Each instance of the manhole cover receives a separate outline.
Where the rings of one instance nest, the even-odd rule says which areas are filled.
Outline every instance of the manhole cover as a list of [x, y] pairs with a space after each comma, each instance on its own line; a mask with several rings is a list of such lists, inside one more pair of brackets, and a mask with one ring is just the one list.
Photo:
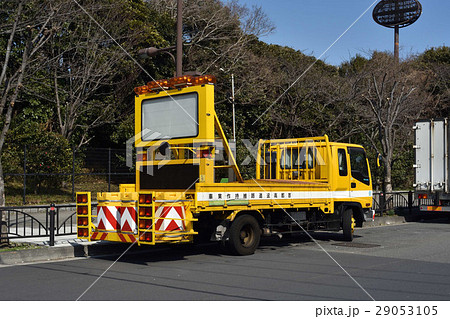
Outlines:
[[373, 244], [355, 243], [337, 243], [332, 245], [345, 247], [358, 248], [372, 248], [382, 246], [377, 244]]

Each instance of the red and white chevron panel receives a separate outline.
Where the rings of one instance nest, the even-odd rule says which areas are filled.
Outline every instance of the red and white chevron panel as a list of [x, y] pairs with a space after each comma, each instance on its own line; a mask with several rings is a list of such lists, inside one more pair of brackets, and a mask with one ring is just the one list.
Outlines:
[[131, 232], [137, 230], [136, 217], [136, 207], [104, 206], [98, 206], [98, 230], [118, 231], [116, 230]]
[[155, 229], [161, 231], [181, 231], [185, 230], [185, 226], [184, 222], [185, 216], [185, 210], [184, 206], [160, 206], [155, 213], [156, 220]]
[[98, 224], [97, 228], [100, 230], [115, 230], [120, 229], [120, 224], [121, 216], [118, 207], [114, 206], [98, 206], [98, 211], [97, 218]]
[[131, 232], [136, 230], [137, 229], [136, 218], [136, 208], [134, 207], [121, 207], [119, 208], [120, 216], [120, 227], [121, 231], [126, 231]]

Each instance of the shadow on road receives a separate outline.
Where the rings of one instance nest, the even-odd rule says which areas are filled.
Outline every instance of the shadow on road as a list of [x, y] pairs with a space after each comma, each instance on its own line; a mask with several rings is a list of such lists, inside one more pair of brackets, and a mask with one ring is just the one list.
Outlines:
[[428, 212], [422, 212], [417, 208], [410, 210], [406, 208], [400, 208], [395, 211], [396, 215], [404, 217], [407, 222], [431, 223], [446, 224], [450, 224], [450, 213]]
[[[223, 247], [218, 243], [210, 242], [212, 243], [192, 244], [186, 244], [151, 246], [140, 246], [134, 245], [121, 257], [119, 261], [128, 263], [141, 264], [170, 261], [182, 260], [189, 256], [200, 255], [207, 255], [220, 257], [225, 256], [228, 258], [232, 255]], [[307, 235], [299, 233], [297, 234], [284, 235], [281, 239], [277, 236], [263, 237], [261, 239], [260, 245], [256, 253], [273, 250], [288, 248], [293, 245], [303, 245], [308, 246], [317, 244]], [[114, 243], [108, 247], [108, 252], [100, 256], [93, 254], [95, 258], [114, 261], [129, 248], [129, 244]], [[342, 239], [342, 233], [324, 232], [312, 232], [311, 235], [317, 242], [330, 242], [345, 243]], [[354, 234], [355, 239], [361, 237]]]

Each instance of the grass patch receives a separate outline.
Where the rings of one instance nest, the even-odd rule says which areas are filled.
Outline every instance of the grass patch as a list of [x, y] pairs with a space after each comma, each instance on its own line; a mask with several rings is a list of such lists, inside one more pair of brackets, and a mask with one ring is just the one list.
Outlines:
[[10, 244], [4, 247], [0, 247], [0, 252], [15, 251], [23, 250], [36, 249], [42, 248], [42, 247], [37, 245], [26, 243], [10, 243]]
[[392, 209], [386, 212], [387, 217], [388, 216], [394, 216], [395, 215], [395, 211]]

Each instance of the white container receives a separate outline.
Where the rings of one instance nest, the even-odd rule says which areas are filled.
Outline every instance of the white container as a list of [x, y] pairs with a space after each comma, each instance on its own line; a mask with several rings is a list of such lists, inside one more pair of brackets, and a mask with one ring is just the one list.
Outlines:
[[432, 193], [436, 192], [445, 193], [449, 193], [449, 154], [450, 150], [449, 139], [450, 141], [449, 118], [436, 120], [425, 120], [417, 122], [415, 128], [415, 166], [415, 185], [416, 191], [426, 191]]

